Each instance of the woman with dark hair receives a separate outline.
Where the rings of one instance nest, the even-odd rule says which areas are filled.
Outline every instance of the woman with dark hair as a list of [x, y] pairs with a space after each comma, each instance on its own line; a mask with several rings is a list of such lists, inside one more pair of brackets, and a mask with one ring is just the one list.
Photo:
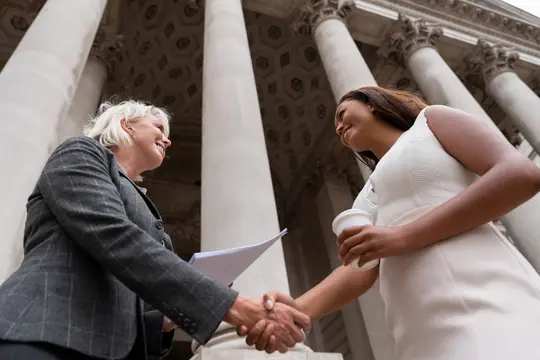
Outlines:
[[[374, 226], [362, 226], [345, 229], [338, 237], [339, 253], [344, 264], [314, 288], [295, 300], [283, 294], [273, 293], [265, 295], [271, 300], [292, 305], [315, 319], [340, 308], [369, 289], [378, 277], [385, 308], [385, 320], [394, 340], [395, 360], [540, 360], [540, 277], [526, 260], [491, 222], [525, 202], [540, 191], [540, 169], [510, 145], [507, 141], [469, 114], [444, 106], [427, 106], [414, 94], [377, 87], [365, 87], [347, 94], [340, 100], [335, 117], [336, 132], [343, 144], [357, 152], [363, 162], [374, 171], [352, 207], [369, 211], [375, 220]], [[268, 337], [256, 326], [248, 335], [247, 342], [264, 349]], [[348, 265], [358, 257], [360, 265], [374, 259], [381, 259], [380, 265], [368, 271], [353, 270]]]

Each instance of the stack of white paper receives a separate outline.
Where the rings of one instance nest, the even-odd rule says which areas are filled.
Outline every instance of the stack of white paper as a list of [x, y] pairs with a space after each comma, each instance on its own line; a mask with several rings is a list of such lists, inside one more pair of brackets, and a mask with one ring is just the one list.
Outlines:
[[228, 285], [232, 283], [239, 276], [267, 250], [267, 249], [288, 232], [286, 228], [277, 235], [271, 239], [257, 244], [223, 250], [195, 253], [190, 260], [189, 263], [205, 275], [223, 284]]

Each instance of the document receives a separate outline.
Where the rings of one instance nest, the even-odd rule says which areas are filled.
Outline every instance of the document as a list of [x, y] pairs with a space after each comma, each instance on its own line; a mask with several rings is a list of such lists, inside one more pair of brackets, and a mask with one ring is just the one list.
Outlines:
[[195, 253], [189, 261], [191, 265], [205, 275], [224, 285], [230, 285], [239, 276], [267, 250], [272, 245], [287, 233], [287, 229], [285, 229], [274, 237], [261, 243], [223, 250]]

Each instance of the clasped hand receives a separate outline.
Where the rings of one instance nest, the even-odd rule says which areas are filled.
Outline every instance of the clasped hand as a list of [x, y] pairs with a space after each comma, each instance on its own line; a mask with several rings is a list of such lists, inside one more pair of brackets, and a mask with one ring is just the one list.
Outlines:
[[247, 324], [238, 326], [237, 330], [238, 336], [246, 336], [246, 343], [250, 346], [255, 345], [256, 349], [270, 353], [277, 351], [284, 353], [290, 348], [305, 340], [304, 333], [308, 333], [311, 329], [311, 319], [301, 311], [294, 299], [287, 295], [277, 292], [273, 292], [264, 295], [262, 301], [264, 305], [266, 313], [266, 317], [258, 321], [251, 327]]
[[304, 333], [308, 333], [311, 329], [311, 319], [299, 310], [293, 299], [286, 295], [278, 293], [268, 293], [263, 298], [253, 299], [249, 299], [248, 301], [258, 302], [262, 312], [258, 310], [254, 313], [243, 311], [245, 320], [235, 323], [241, 325], [237, 327], [237, 332], [239, 336], [247, 336], [246, 342], [249, 346], [254, 345], [259, 350], [264, 350], [269, 353], [277, 352], [286, 353], [288, 349], [305, 340]]

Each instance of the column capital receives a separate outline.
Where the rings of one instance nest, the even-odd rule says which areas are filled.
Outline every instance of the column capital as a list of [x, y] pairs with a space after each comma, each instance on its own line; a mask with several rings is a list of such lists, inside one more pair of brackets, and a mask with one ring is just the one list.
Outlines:
[[100, 28], [97, 33], [92, 44], [90, 52], [90, 57], [93, 57], [103, 61], [104, 63], [108, 64], [112, 57], [122, 48], [123, 42], [123, 35], [119, 34], [113, 35], [104, 30]]
[[399, 31], [393, 33], [379, 51], [379, 55], [383, 58], [404, 67], [408, 58], [416, 51], [425, 47], [434, 47], [435, 43], [443, 33], [442, 28], [436, 24], [428, 22], [422, 19], [414, 19], [408, 16], [399, 14]]
[[483, 39], [479, 39], [472, 55], [469, 60], [470, 67], [481, 72], [483, 79], [486, 84], [488, 83], [501, 73], [514, 71], [515, 63], [519, 58], [519, 54], [512, 49], [501, 45], [492, 45]]
[[323, 22], [329, 19], [337, 19], [343, 21], [345, 21], [352, 10], [354, 5], [354, 0], [308, 0], [304, 5], [300, 7], [298, 14], [298, 20], [291, 25], [291, 29], [297, 34], [312, 35], [317, 27]]

